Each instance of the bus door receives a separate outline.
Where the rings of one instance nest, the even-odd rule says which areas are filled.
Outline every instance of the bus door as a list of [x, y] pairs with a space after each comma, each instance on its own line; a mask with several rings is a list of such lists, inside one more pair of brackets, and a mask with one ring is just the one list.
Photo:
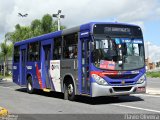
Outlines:
[[26, 83], [26, 69], [27, 65], [26, 67], [27, 52], [27, 45], [24, 45], [20, 47], [20, 85], [25, 85]]
[[82, 54], [80, 55], [81, 59], [80, 63], [81, 69], [80, 67], [81, 71], [80, 69], [81, 74], [79, 74], [81, 79], [80, 78], [81, 82], [81, 90], [82, 90], [81, 92], [85, 94], [89, 94], [90, 92], [90, 86], [89, 71], [89, 67], [90, 59], [89, 54], [90, 56], [89, 45], [89, 39], [86, 38], [84, 39], [79, 40], [81, 41], [80, 47], [81, 45], [80, 53]]
[[45, 86], [47, 89], [51, 89], [51, 78], [49, 70], [50, 68], [50, 63], [52, 52], [51, 54], [52, 40], [48, 40], [43, 42], [42, 43], [42, 55], [41, 59], [42, 69], [42, 78], [44, 82]]

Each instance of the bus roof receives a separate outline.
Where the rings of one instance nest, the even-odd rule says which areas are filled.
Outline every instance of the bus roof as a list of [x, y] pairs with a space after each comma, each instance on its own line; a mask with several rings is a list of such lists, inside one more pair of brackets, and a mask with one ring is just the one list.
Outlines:
[[131, 24], [124, 23], [112, 22], [91, 22], [89, 23], [80, 25], [80, 26], [75, 27], [67, 29], [66, 29], [59, 31], [53, 32], [39, 36], [38, 36], [24, 40], [17, 42], [14, 44], [15, 46], [20, 45], [26, 44], [32, 42], [40, 41], [42, 40], [51, 39], [55, 37], [61, 36], [77, 32], [85, 30], [91, 30], [92, 26], [96, 24], [113, 24], [124, 25], [135, 26], [139, 27], [139, 26]]

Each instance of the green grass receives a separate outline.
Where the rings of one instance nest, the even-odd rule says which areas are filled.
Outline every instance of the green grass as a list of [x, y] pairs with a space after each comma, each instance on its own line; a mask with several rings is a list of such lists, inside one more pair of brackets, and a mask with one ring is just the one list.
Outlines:
[[147, 77], [155, 78], [160, 77], [160, 72], [147, 72], [146, 76], [147, 74]]

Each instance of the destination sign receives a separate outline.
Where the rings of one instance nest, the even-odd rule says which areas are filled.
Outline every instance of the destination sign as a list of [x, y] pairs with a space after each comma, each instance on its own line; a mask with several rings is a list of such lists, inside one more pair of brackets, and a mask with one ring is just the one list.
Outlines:
[[130, 32], [130, 28], [125, 28], [111, 27], [104, 27], [104, 33], [109, 32], [123, 32], [125, 33], [128, 32], [126, 33]]
[[140, 28], [141, 27], [128, 25], [120, 24], [95, 24], [93, 27], [93, 34], [97, 35], [101, 35], [104, 34], [102, 35], [113, 37], [111, 36], [117, 37], [115, 36], [123, 37], [121, 36], [125, 37], [128, 36], [126, 37], [130, 36], [140, 38], [142, 38], [142, 32]]

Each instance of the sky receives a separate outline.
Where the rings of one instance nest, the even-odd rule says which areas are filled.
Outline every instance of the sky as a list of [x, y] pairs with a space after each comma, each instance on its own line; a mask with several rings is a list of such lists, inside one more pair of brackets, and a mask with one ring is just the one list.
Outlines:
[[[113, 22], [118, 21], [116, 22], [130, 23], [138, 25], [142, 28], [145, 42], [146, 56], [147, 58], [148, 56], [155, 62], [160, 60], [160, 0], [0, 0], [0, 43], [4, 40], [5, 33], [13, 31], [16, 24], [25, 25], [30, 25], [31, 21], [38, 18], [39, 20], [44, 14], [48, 13], [51, 14], [56, 13], [60, 9], [65, 16], [65, 18], [61, 20], [61, 24], [66, 26], [68, 28], [90, 22], [95, 21], [109, 22]], [[23, 14], [28, 13], [28, 16], [24, 18], [18, 16], [18, 12]]]

